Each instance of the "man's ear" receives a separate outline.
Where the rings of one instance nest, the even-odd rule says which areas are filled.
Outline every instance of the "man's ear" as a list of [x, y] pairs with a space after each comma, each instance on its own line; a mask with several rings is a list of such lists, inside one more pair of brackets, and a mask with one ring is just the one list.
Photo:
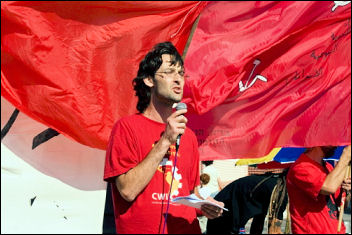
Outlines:
[[151, 89], [154, 85], [154, 82], [152, 78], [151, 77], [147, 77], [143, 79], [144, 82], [146, 86], [150, 87]]

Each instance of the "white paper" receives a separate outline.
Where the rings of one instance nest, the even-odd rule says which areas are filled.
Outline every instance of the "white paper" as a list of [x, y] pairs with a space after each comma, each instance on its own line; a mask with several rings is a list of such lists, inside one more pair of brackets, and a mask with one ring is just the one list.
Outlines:
[[171, 202], [181, 204], [199, 209], [200, 209], [203, 204], [210, 204], [220, 208], [226, 211], [228, 211], [228, 209], [224, 208], [213, 202], [207, 200], [203, 200], [199, 198], [194, 194], [192, 194], [188, 196], [178, 197], [177, 197], [171, 200], [173, 201]]

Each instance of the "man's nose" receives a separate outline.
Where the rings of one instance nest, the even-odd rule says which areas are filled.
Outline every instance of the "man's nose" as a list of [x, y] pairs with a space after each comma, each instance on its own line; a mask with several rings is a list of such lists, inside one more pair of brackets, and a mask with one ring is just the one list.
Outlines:
[[178, 82], [181, 82], [183, 80], [183, 76], [178, 73], [175, 73], [174, 76], [174, 80]]

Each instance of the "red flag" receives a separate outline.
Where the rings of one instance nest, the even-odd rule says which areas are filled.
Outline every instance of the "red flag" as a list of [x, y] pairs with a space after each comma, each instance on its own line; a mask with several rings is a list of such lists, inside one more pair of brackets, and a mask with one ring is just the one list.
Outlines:
[[193, 23], [207, 2], [119, 2], [83, 1], [23, 2], [1, 2], [1, 95], [21, 111], [36, 120], [81, 143], [96, 148], [105, 149], [113, 123], [120, 117], [136, 112], [136, 99], [131, 82], [137, 73], [139, 62], [156, 43], [170, 40], [182, 54]]
[[191, 76], [186, 85], [184, 101], [189, 103], [188, 125], [197, 133], [202, 160], [216, 159], [260, 157], [267, 155], [273, 147], [304, 147], [326, 145], [345, 145], [351, 143], [351, 4], [347, 2], [321, 2], [317, 1], [303, 2], [252, 2], [212, 2], [203, 10], [185, 60], [186, 72]]

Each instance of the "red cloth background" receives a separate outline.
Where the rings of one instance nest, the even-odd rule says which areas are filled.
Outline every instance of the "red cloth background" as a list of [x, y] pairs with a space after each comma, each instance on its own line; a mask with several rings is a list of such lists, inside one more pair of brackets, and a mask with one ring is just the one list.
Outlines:
[[[327, 145], [345, 145], [351, 143], [351, 3], [334, 9], [334, 2], [285, 2], [275, 1], [249, 2], [210, 2], [202, 13], [185, 60], [186, 72], [191, 76], [186, 85], [184, 99], [189, 105], [188, 124], [196, 133], [199, 141], [201, 160], [236, 158], [249, 158], [266, 156], [274, 147], [305, 147]], [[239, 83], [249, 84], [257, 74], [265, 77], [268, 81], [256, 80], [251, 87], [243, 91], [239, 91]], [[259, 59], [260, 63], [254, 66], [254, 61]]]
[[[131, 83], [137, 72], [139, 62], [154, 44], [167, 40], [173, 42], [181, 54], [184, 48], [195, 19], [202, 12], [198, 26], [195, 32], [185, 60], [186, 71], [191, 78], [186, 82], [184, 101], [189, 104], [188, 124], [197, 135], [200, 146], [201, 160], [216, 159], [262, 157], [275, 147], [308, 147], [318, 145], [346, 145], [351, 143], [351, 3], [334, 8], [334, 2], [210, 2], [76, 2], [15, 2], [1, 3], [1, 95], [21, 111], [32, 118], [85, 145], [96, 148], [105, 149], [113, 123], [121, 117], [136, 112], [136, 98]], [[239, 83], [250, 85], [258, 74], [267, 81], [257, 80], [247, 89], [239, 91]]]
[[171, 41], [182, 54], [190, 33], [192, 25], [207, 2], [159, 2], [147, 1], [143, 2], [69, 1], [31, 2], [12, 1], [1, 3], [1, 95], [21, 111], [32, 118], [85, 145], [96, 148], [105, 149], [114, 122], [121, 117], [136, 112], [136, 99], [132, 85], [132, 80], [136, 75], [140, 61], [155, 44], [165, 41]]

